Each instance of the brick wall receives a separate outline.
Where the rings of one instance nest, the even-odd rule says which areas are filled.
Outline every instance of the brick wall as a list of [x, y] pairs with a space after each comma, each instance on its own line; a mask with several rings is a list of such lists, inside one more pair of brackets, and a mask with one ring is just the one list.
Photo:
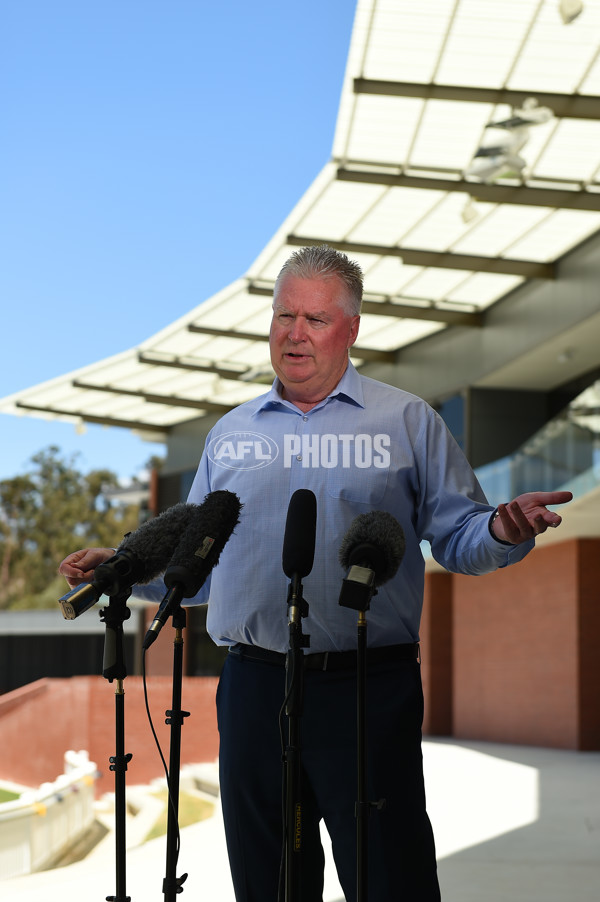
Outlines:
[[420, 632], [421, 644], [421, 670], [425, 702], [424, 733], [429, 735], [450, 736], [453, 730], [452, 715], [453, 675], [452, 594], [453, 583], [451, 573], [430, 573], [426, 578], [423, 609]]
[[571, 541], [539, 547], [518, 565], [481, 577], [453, 576], [453, 724], [455, 737], [561, 748], [588, 750], [600, 748], [600, 656], [597, 652], [600, 620], [596, 598], [600, 574], [600, 539]]
[[[101, 677], [75, 677], [68, 679], [44, 679], [0, 697], [0, 777], [34, 787], [62, 773], [64, 752], [68, 749], [87, 750], [102, 775], [97, 785], [99, 795], [114, 790], [114, 775], [109, 769], [109, 757], [115, 753], [115, 732], [116, 724], [115, 683], [110, 684]], [[215, 701], [217, 677], [185, 677], [182, 688], [182, 708], [192, 714], [185, 719], [181, 735], [181, 764], [214, 761], [218, 755], [218, 734], [216, 724]], [[141, 677], [127, 677], [124, 682], [125, 752], [133, 755], [128, 767], [126, 782], [133, 785], [146, 783], [164, 773], [146, 715]], [[165, 723], [165, 711], [171, 708], [172, 682], [171, 677], [149, 677], [148, 682], [149, 706], [165, 759], [169, 761], [170, 729]]]
[[579, 588], [579, 695], [578, 702], [580, 722], [579, 727], [579, 748], [586, 750], [596, 750], [600, 748], [600, 541], [593, 539], [583, 539], [578, 542]]

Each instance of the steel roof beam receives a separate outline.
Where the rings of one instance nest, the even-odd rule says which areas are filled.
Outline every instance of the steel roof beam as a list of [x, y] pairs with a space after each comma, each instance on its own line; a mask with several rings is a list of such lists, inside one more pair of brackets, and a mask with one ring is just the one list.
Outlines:
[[206, 364], [196, 363], [188, 359], [184, 359], [175, 355], [169, 358], [161, 356], [153, 356], [152, 353], [144, 352], [140, 352], [137, 357], [138, 361], [143, 364], [162, 367], [169, 367], [187, 370], [189, 371], [210, 373], [216, 375], [223, 379], [236, 381], [244, 378], [250, 371], [248, 367], [238, 370], [234, 370], [223, 367], [216, 364]]
[[[423, 299], [413, 299], [415, 303], [400, 303], [390, 296], [385, 296], [380, 300], [372, 300], [366, 291], [362, 302], [361, 313], [372, 315], [382, 315], [415, 320], [423, 320], [444, 323], [448, 325], [464, 325], [474, 327], [479, 327], [483, 325], [483, 313], [475, 312], [448, 309], [438, 307], [432, 302], [423, 307]], [[258, 285], [250, 281], [247, 289], [249, 294], [272, 296], [273, 289], [265, 285]], [[409, 299], [400, 297], [400, 301]]]
[[171, 431], [172, 426], [154, 425], [150, 423], [132, 420], [122, 419], [106, 416], [96, 416], [79, 412], [50, 406], [36, 405], [20, 401], [16, 401], [16, 406], [20, 409], [54, 414], [58, 416], [65, 416], [78, 419], [91, 424], [105, 425], [123, 428], [160, 433], [165, 435]]
[[267, 342], [269, 338], [267, 333], [256, 333], [246, 332], [234, 329], [223, 329], [215, 327], [202, 326], [192, 323], [187, 326], [188, 331], [194, 333], [210, 335], [220, 337], [233, 338], [246, 341]]
[[551, 188], [539, 188], [526, 185], [489, 184], [461, 179], [457, 180], [370, 171], [339, 167], [335, 178], [339, 181], [447, 192], [458, 192], [467, 194], [479, 201], [502, 204], [525, 205], [596, 212], [600, 211], [600, 191], [575, 190]]
[[468, 271], [515, 275], [528, 279], [534, 278], [551, 279], [555, 278], [555, 269], [553, 264], [541, 263], [533, 261], [516, 260], [498, 257], [493, 258], [480, 256], [459, 254], [450, 251], [444, 252], [427, 251], [386, 245], [377, 245], [304, 236], [287, 235], [287, 244], [293, 246], [311, 246], [323, 244], [351, 254], [370, 254], [376, 256], [391, 256], [401, 258], [404, 263], [417, 266], [456, 269]]
[[600, 97], [591, 95], [564, 94], [534, 91], [518, 91], [502, 88], [498, 89], [455, 85], [415, 83], [355, 78], [353, 84], [354, 94], [365, 94], [415, 98], [427, 100], [438, 100], [492, 104], [506, 104], [514, 108], [519, 108], [533, 96], [541, 106], [548, 106], [557, 118], [574, 118], [592, 120], [600, 120]]
[[235, 405], [228, 405], [202, 400], [196, 400], [175, 395], [159, 395], [137, 390], [124, 389], [113, 386], [100, 385], [79, 380], [72, 380], [72, 386], [89, 391], [98, 391], [139, 398], [147, 403], [164, 404], [173, 407], [185, 407], [219, 413], [225, 413], [231, 410]]
[[374, 301], [363, 299], [361, 311], [364, 314], [396, 317], [405, 319], [422, 320], [443, 323], [447, 325], [458, 326], [479, 327], [483, 326], [483, 314], [479, 312], [457, 311], [439, 308], [434, 306], [428, 307], [423, 307], [415, 305], [401, 304], [391, 301]]

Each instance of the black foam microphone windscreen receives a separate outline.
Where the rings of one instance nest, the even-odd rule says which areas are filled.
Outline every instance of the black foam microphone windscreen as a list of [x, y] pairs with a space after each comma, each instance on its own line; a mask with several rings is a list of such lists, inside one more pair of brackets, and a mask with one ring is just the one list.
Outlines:
[[346, 570], [353, 566], [368, 568], [374, 572], [374, 586], [380, 586], [392, 578], [396, 573], [405, 553], [405, 537], [401, 526], [391, 514], [383, 511], [372, 511], [358, 516], [354, 519], [340, 546], [339, 555], [340, 564]]
[[287, 577], [291, 579], [295, 576], [302, 578], [308, 575], [312, 569], [314, 558], [316, 535], [316, 497], [312, 491], [305, 489], [298, 489], [292, 496], [289, 504], [284, 537], [282, 557], [283, 570]]
[[221, 553], [239, 521], [239, 517], [242, 506], [237, 495], [228, 491], [220, 490], [208, 494], [202, 504], [197, 506], [179, 543], [164, 573], [164, 581], [168, 590], [144, 639], [143, 648], [147, 649], [154, 642], [167, 619], [178, 607], [182, 598], [190, 598], [197, 594], [212, 570], [217, 565]]
[[217, 564], [221, 553], [239, 521], [239, 517], [242, 505], [237, 495], [229, 491], [220, 490], [207, 494], [202, 504], [198, 506], [172, 556], [164, 575], [164, 582], [168, 589], [180, 583], [184, 591], [182, 597], [189, 598], [194, 596], [202, 586], [211, 571]]
[[163, 572], [188, 526], [195, 515], [199, 506], [194, 504], [178, 503], [156, 517], [149, 520], [136, 530], [126, 535], [116, 551], [116, 556], [123, 552], [133, 553], [140, 562], [140, 574], [136, 582], [147, 583]]
[[126, 535], [114, 555], [96, 568], [91, 582], [77, 586], [59, 600], [65, 619], [75, 619], [95, 604], [103, 594], [115, 596], [137, 583], [146, 583], [162, 573], [167, 565], [197, 505], [179, 503], [141, 525], [138, 529]]

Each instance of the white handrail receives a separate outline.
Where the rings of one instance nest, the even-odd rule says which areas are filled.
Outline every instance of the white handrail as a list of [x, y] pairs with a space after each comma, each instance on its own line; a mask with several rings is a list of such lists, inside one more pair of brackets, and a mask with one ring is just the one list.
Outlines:
[[27, 790], [16, 800], [0, 804], [0, 880], [41, 870], [53, 864], [91, 827], [94, 819], [94, 785], [97, 778], [97, 768], [95, 763], [89, 761], [88, 753], [69, 751], [65, 754], [65, 772], [52, 783], [44, 783], [36, 790]]

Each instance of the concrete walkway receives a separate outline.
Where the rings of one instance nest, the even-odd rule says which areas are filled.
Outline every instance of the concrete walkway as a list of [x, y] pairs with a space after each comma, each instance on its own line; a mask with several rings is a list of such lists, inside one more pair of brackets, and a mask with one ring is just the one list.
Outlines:
[[[424, 742], [424, 757], [430, 816], [436, 833], [443, 902], [597, 902], [600, 898], [600, 753], [585, 753], [447, 740]], [[84, 860], [62, 868], [0, 882], [1, 898], [21, 902], [98, 902], [116, 893], [114, 835], [108, 834]], [[234, 902], [227, 861], [222, 823], [218, 802], [214, 817], [182, 830], [178, 876], [189, 873], [179, 898], [193, 902]], [[162, 883], [165, 871], [165, 838], [137, 845], [145, 831], [144, 820], [155, 813], [142, 807], [139, 823], [127, 828], [128, 841], [126, 891], [132, 902], [163, 902]], [[344, 902], [328, 849], [324, 902]], [[207, 775], [207, 767], [198, 769], [203, 780]]]

